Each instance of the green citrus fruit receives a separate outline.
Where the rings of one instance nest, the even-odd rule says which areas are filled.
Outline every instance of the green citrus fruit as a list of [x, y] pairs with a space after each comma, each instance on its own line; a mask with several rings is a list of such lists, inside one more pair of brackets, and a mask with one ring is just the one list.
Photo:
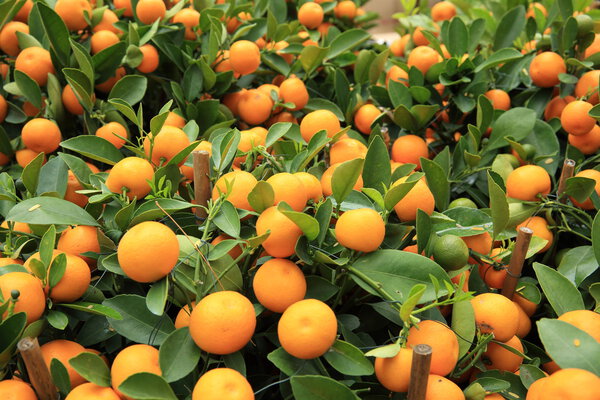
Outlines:
[[590, 32], [594, 29], [594, 22], [592, 18], [588, 15], [586, 14], [580, 14], [575, 17], [578, 27], [578, 37], [581, 37]]
[[432, 254], [435, 261], [447, 271], [451, 271], [459, 269], [463, 267], [467, 264], [469, 256], [469, 250], [465, 242], [460, 237], [453, 235], [445, 235], [435, 239], [432, 250]]
[[472, 208], [477, 209], [478, 208], [476, 204], [470, 199], [466, 198], [459, 198], [454, 200], [450, 203], [448, 207], [449, 209], [454, 208], [461, 207]]

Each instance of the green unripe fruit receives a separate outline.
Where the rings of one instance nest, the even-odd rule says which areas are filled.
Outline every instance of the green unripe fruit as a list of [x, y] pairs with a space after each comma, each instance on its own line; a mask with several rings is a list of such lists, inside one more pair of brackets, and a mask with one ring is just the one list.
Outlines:
[[593, 30], [594, 28], [594, 22], [592, 18], [588, 15], [586, 14], [580, 14], [575, 17], [576, 21], [577, 21], [578, 29], [577, 37], [582, 37]]
[[444, 236], [436, 238], [433, 244], [432, 253], [434, 260], [447, 271], [457, 270], [463, 267], [467, 264], [469, 256], [469, 250], [465, 242], [460, 237], [453, 235], [444, 235]]
[[449, 209], [453, 208], [462, 207], [477, 209], [478, 208], [476, 204], [471, 199], [465, 198], [459, 198], [454, 200], [450, 203], [448, 207]]

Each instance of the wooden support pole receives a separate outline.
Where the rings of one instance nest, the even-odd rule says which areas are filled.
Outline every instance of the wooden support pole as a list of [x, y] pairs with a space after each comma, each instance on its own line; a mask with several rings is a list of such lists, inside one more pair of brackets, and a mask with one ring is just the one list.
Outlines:
[[[211, 190], [209, 164], [209, 153], [206, 151], [192, 151], [193, 161], [194, 187], [195, 203], [204, 207], [206, 207], [211, 195]], [[198, 218], [203, 219], [207, 217], [207, 213], [205, 209], [201, 207], [197, 207], [194, 212]]]
[[566, 188], [566, 181], [573, 176], [574, 168], [576, 164], [574, 160], [570, 159], [565, 159], [561, 173], [558, 186], [557, 193], [557, 198], [559, 202], [563, 203], [566, 201], [566, 197], [563, 194]]
[[512, 299], [517, 286], [518, 279], [521, 277], [521, 273], [533, 232], [529, 227], [523, 227], [519, 229], [515, 245], [508, 268], [507, 275], [503, 285], [501, 294], [511, 300]]
[[18, 342], [17, 347], [25, 363], [30, 381], [37, 394], [39, 400], [58, 400], [58, 392], [53, 382], [48, 368], [44, 361], [37, 338], [31, 338], [27, 337], [22, 339]]
[[411, 374], [408, 393], [408, 400], [425, 400], [430, 369], [432, 349], [428, 344], [418, 344], [412, 348], [413, 352], [411, 370]]

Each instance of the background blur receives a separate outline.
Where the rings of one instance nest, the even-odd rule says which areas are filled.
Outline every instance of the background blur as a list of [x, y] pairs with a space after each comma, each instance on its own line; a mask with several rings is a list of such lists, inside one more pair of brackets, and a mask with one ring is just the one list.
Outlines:
[[391, 42], [399, 36], [395, 33], [394, 28], [397, 24], [397, 20], [393, 19], [392, 15], [403, 10], [399, 0], [371, 0], [364, 6], [365, 10], [376, 11], [380, 16], [380, 21], [377, 27], [370, 29], [376, 39], [383, 40], [387, 42]]

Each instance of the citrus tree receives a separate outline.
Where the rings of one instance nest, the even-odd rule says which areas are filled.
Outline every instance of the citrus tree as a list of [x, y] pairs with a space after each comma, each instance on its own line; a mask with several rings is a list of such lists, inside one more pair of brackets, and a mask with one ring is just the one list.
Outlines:
[[[0, 260], [0, 399], [297, 399], [405, 399], [410, 386], [415, 345], [428, 344], [432, 351], [425, 399], [432, 400], [600, 399], [600, 217], [600, 137], [598, 96], [600, 75], [600, 17], [591, 0], [544, 0], [442, 1], [430, 7], [425, 1], [402, 0], [395, 42], [379, 43], [368, 32], [379, 16], [362, 8], [366, 1], [188, 0], [5, 0], [0, 3], [0, 201], [2, 253]], [[34, 369], [17, 345], [22, 338], [37, 338], [45, 367]], [[533, 234], [529, 242], [516, 241], [517, 232]], [[49, 374], [50, 388], [37, 384]]]

